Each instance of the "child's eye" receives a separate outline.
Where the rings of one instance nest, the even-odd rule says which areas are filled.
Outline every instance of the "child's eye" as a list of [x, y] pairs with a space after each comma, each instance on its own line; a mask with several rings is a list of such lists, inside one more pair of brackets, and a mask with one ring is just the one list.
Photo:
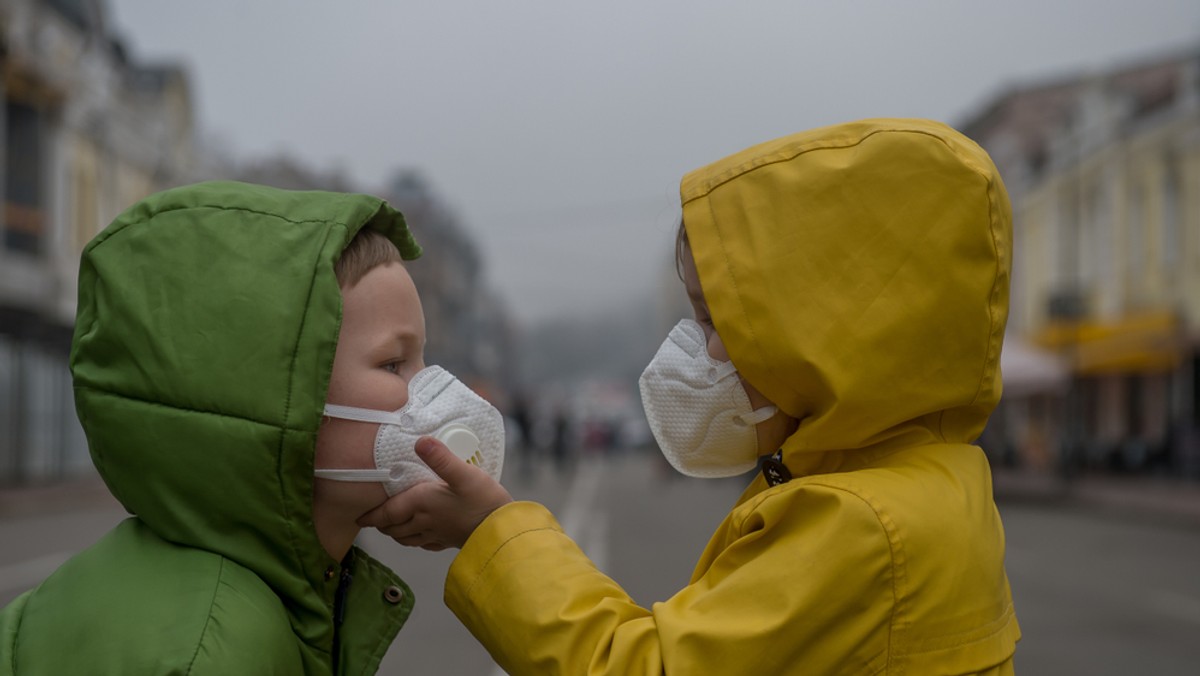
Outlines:
[[395, 374], [399, 374], [400, 362], [390, 362], [385, 364], [384, 364], [382, 368], [390, 373]]

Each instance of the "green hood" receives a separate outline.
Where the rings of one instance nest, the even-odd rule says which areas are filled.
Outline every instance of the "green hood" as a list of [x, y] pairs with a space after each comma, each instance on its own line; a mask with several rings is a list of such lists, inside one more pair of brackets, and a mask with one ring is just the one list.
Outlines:
[[294, 632], [310, 646], [329, 641], [333, 589], [324, 572], [335, 563], [321, 547], [312, 522], [312, 483], [315, 441], [331, 372], [341, 317], [341, 296], [333, 268], [340, 254], [359, 229], [369, 226], [386, 234], [409, 260], [421, 254], [400, 213], [377, 198], [364, 195], [287, 191], [230, 182], [212, 182], [166, 191], [132, 206], [85, 248], [80, 269], [77, 319], [71, 356], [76, 404], [95, 464], [113, 494], [160, 537], [171, 542], [217, 553], [253, 571], [285, 601]]

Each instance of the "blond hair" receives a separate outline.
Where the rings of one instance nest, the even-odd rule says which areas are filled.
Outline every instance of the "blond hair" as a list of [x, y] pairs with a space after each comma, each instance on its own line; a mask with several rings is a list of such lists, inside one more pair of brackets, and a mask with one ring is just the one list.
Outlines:
[[346, 289], [353, 287], [369, 272], [376, 267], [392, 263], [403, 264], [400, 252], [394, 243], [384, 235], [370, 228], [363, 228], [355, 236], [343, 251], [335, 266], [335, 275], [341, 288]]

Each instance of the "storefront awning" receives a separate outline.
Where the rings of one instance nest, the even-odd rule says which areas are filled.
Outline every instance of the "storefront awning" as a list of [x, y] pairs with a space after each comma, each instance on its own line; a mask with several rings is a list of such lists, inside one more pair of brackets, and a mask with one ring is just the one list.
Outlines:
[[1072, 372], [1081, 375], [1156, 373], [1176, 369], [1183, 358], [1185, 343], [1180, 322], [1173, 312], [1157, 312], [1128, 316], [1112, 322], [1062, 322], [1049, 325], [1036, 334], [1034, 342], [1045, 348], [1054, 350], [1069, 362]]
[[1069, 378], [1069, 370], [1065, 362], [1055, 354], [1014, 337], [1006, 337], [1001, 356], [1001, 369], [1003, 384], [1003, 394], [1004, 398], [1023, 397], [1037, 394], [1061, 392], [1066, 389]]

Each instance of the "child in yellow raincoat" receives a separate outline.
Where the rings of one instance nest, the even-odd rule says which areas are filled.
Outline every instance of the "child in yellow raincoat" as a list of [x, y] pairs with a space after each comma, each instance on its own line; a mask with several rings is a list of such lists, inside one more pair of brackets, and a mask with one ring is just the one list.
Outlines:
[[418, 443], [417, 453], [445, 480], [399, 494], [362, 520], [409, 546], [461, 548], [447, 575], [445, 602], [510, 674], [1010, 674], [1019, 631], [1004, 567], [1004, 538], [984, 451], [973, 445], [1001, 395], [999, 361], [1008, 308], [1011, 237], [1011, 206], [995, 166], [977, 145], [943, 124], [921, 120], [879, 119], [816, 129], [755, 146], [684, 176], [680, 259], [697, 320], [677, 325], [641, 379], [643, 401], [659, 446], [677, 468], [696, 476], [731, 476], [761, 464], [762, 470], [714, 533], [687, 586], [668, 600], [643, 609], [589, 561], [541, 504], [513, 501], [502, 487], [428, 437]]

